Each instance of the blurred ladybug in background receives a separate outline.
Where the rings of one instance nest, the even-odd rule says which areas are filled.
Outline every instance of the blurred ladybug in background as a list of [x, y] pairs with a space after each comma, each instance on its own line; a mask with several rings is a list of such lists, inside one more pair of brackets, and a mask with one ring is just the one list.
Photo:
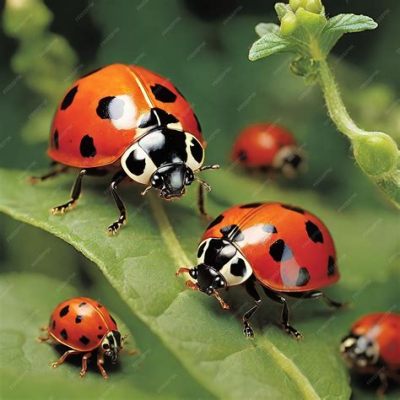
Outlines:
[[123, 338], [118, 330], [116, 322], [105, 307], [96, 301], [92, 299], [84, 297], [78, 297], [67, 300], [61, 303], [56, 307], [51, 315], [48, 327], [42, 329], [47, 331], [47, 335], [38, 339], [44, 341], [52, 340], [56, 343], [61, 344], [69, 348], [57, 361], [52, 363], [52, 367], [55, 368], [62, 364], [69, 356], [74, 355], [82, 354], [82, 364], [80, 375], [82, 378], [86, 374], [88, 361], [96, 351], [97, 355], [97, 365], [103, 377], [107, 379], [108, 375], [104, 368], [104, 363], [105, 357], [108, 357], [112, 363], [116, 363], [122, 347]]
[[253, 124], [241, 131], [234, 144], [231, 157], [232, 161], [240, 163], [241, 165], [250, 169], [259, 169], [263, 171], [278, 171], [288, 178], [294, 178], [297, 174], [305, 169], [304, 153], [298, 146], [294, 137], [287, 129], [275, 124], [261, 123], [259, 124]]
[[205, 144], [199, 122], [190, 105], [180, 92], [166, 79], [142, 67], [118, 64], [114, 64], [94, 71], [77, 80], [67, 92], [56, 112], [51, 129], [48, 154], [56, 165], [55, 169], [44, 176], [31, 178], [33, 182], [41, 181], [73, 168], [80, 170], [72, 190], [71, 199], [67, 202], [52, 209], [53, 214], [62, 214], [74, 206], [80, 196], [82, 179], [86, 175], [102, 175], [112, 172], [113, 176], [110, 185], [110, 190], [120, 213], [119, 218], [107, 228], [112, 235], [126, 222], [126, 209], [116, 190], [119, 183], [127, 179], [147, 186], [142, 195], [152, 188], [156, 188], [163, 199], [180, 198], [185, 192], [185, 188], [195, 180], [200, 181], [199, 204], [200, 212], [205, 215], [203, 189], [211, 190], [206, 183], [197, 177], [196, 173], [208, 169], [217, 169], [218, 165], [203, 165]]
[[254, 299], [255, 303], [243, 316], [244, 334], [248, 337], [253, 337], [253, 331], [248, 321], [262, 302], [256, 288], [256, 284], [260, 285], [267, 296], [282, 305], [282, 327], [297, 339], [302, 336], [289, 322], [289, 313], [286, 296], [312, 299], [321, 298], [330, 306], [337, 308], [343, 305], [328, 298], [320, 289], [336, 282], [339, 278], [339, 272], [336, 263], [336, 254], [333, 240], [327, 228], [317, 217], [301, 208], [279, 203], [252, 203], [233, 207], [225, 211], [212, 222], [204, 233], [198, 248], [196, 266], [191, 268], [180, 268], [176, 274], [188, 273], [193, 280], [186, 281], [186, 285], [193, 290], [199, 290], [218, 299], [224, 309], [230, 308], [220, 297], [218, 290], [238, 285], [244, 285], [249, 295]]
[[400, 314], [385, 312], [368, 314], [362, 317], [355, 322], [351, 328], [350, 332], [341, 342], [340, 349], [342, 356], [351, 369], [360, 374], [375, 375], [380, 379], [380, 386], [378, 390], [378, 394], [382, 394], [387, 390], [388, 384], [388, 378], [400, 384]]

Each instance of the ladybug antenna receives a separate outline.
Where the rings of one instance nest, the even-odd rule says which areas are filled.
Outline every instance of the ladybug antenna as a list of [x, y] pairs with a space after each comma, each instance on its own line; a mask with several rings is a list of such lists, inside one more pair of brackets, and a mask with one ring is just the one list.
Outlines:
[[220, 165], [216, 164], [212, 165], [205, 165], [199, 168], [199, 171], [202, 171], [211, 169], [216, 170], [214, 169], [219, 169], [220, 167]]
[[221, 307], [226, 310], [230, 309], [230, 306], [226, 303], [224, 301], [219, 295], [219, 293], [214, 289], [212, 296], [216, 298], [218, 300]]
[[151, 184], [149, 187], [148, 185], [142, 193], [141, 191], [141, 195], [143, 196], [146, 195], [149, 190], [153, 188], [152, 187]]
[[195, 179], [197, 181], [209, 192], [211, 191], [211, 187], [208, 183], [196, 176]]

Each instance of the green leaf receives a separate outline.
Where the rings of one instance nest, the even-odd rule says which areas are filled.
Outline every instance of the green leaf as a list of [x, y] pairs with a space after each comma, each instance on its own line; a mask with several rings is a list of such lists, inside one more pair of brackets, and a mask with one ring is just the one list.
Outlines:
[[[319, 304], [311, 302], [295, 307], [293, 323], [306, 337], [299, 344], [272, 324], [279, 319], [279, 308], [267, 304], [258, 316], [263, 331], [258, 330], [256, 341], [248, 341], [242, 336], [240, 322], [229, 312], [222, 312], [213, 300], [201, 294], [185, 290], [183, 281], [174, 276], [179, 260], [188, 258], [182, 249], [189, 249], [190, 260], [195, 258], [195, 247], [203, 229], [193, 210], [193, 192], [186, 199], [169, 205], [166, 214], [158, 198], [151, 198], [150, 205], [134, 192], [129, 195], [139, 213], [130, 210], [130, 222], [117, 237], [107, 237], [103, 229], [116, 215], [110, 199], [101, 195], [101, 190], [85, 187], [84, 196], [76, 209], [62, 217], [49, 216], [48, 208], [65, 200], [69, 196], [68, 177], [34, 187], [26, 184], [20, 171], [1, 171], [2, 191], [0, 197], [0, 209], [16, 218], [47, 230], [67, 241], [96, 263], [130, 308], [160, 339], [180, 361], [190, 374], [213, 396], [228, 398], [241, 398], [248, 393], [250, 381], [253, 398], [290, 398], [294, 396], [309, 399], [329, 397], [346, 398], [350, 395], [345, 368], [338, 355], [338, 342], [356, 315], [371, 308], [390, 307], [397, 293], [396, 287], [386, 287], [384, 296], [371, 307], [369, 296], [378, 289], [378, 284], [368, 291], [363, 290], [374, 275], [374, 281], [396, 282], [396, 278], [389, 277], [390, 271], [394, 273], [396, 260], [392, 258], [390, 264], [382, 264], [394, 251], [397, 241], [390, 233], [395, 227], [395, 221], [383, 208], [377, 223], [375, 212], [360, 214], [350, 218], [348, 214], [329, 210], [321, 205], [315, 197], [295, 192], [260, 188], [259, 183], [227, 172], [210, 173], [208, 177], [218, 196], [209, 198], [210, 208], [215, 214], [233, 202], [238, 202], [282, 198], [310, 209], [324, 219], [336, 238], [342, 266], [343, 279], [332, 295], [337, 298], [350, 299], [354, 290], [358, 293], [356, 310], [332, 313]], [[234, 313], [241, 314], [251, 303], [237, 291], [233, 290], [225, 297], [233, 306]], [[370, 244], [380, 241], [379, 251], [370, 252]], [[232, 186], [241, 187], [240, 191], [232, 192]], [[360, 234], [365, 234], [368, 240], [359, 239]], [[229, 200], [223, 197], [222, 193], [229, 193]], [[169, 221], [174, 221], [173, 229]]]
[[349, 33], [375, 29], [378, 25], [372, 18], [363, 15], [347, 14], [339, 14], [329, 19], [321, 35], [320, 45], [326, 55], [327, 55], [337, 42], [345, 33]]
[[262, 37], [263, 36], [268, 33], [279, 33], [279, 27], [277, 24], [271, 23], [260, 23], [256, 25], [255, 30], [258, 36]]
[[264, 58], [276, 53], [288, 51], [290, 50], [290, 43], [286, 40], [281, 37], [278, 34], [271, 32], [265, 34], [259, 39], [251, 46], [249, 54], [249, 58], [251, 61], [255, 61], [259, 59]]

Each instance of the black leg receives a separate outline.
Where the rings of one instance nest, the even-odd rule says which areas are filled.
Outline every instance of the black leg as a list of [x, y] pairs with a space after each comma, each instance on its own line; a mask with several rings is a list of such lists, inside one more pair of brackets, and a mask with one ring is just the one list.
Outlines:
[[383, 370], [378, 373], [378, 377], [380, 381], [380, 385], [377, 390], [377, 394], [379, 397], [383, 397], [385, 394], [388, 388], [388, 379], [385, 371]]
[[346, 306], [346, 303], [341, 303], [331, 299], [321, 291], [307, 291], [309, 292], [298, 293], [294, 292], [290, 292], [286, 293], [288, 296], [296, 298], [311, 299], [317, 299], [322, 298], [323, 301], [329, 306], [333, 308], [341, 308]]
[[199, 184], [198, 193], [198, 208], [200, 215], [208, 219], [210, 218], [210, 217], [206, 211], [205, 206], [205, 189], [203, 184], [201, 183]]
[[79, 198], [81, 192], [82, 180], [84, 175], [86, 175], [87, 171], [86, 169], [82, 169], [79, 173], [74, 183], [71, 193], [71, 197], [69, 201], [64, 204], [61, 205], [53, 208], [52, 209], [51, 211], [53, 215], [59, 214], [63, 214], [72, 208], [76, 203]]
[[67, 172], [67, 171], [69, 167], [67, 166], [59, 165], [51, 170], [47, 173], [43, 175], [39, 176], [33, 176], [29, 177], [29, 182], [33, 184], [47, 180], [47, 179], [55, 177], [63, 173]]
[[246, 281], [245, 286], [246, 290], [249, 295], [249, 296], [253, 298], [255, 302], [255, 305], [251, 308], [244, 314], [242, 318], [243, 324], [243, 333], [244, 333], [246, 337], [250, 338], [254, 337], [254, 332], [252, 328], [249, 323], [249, 320], [256, 311], [261, 303], [261, 300], [259, 295], [255, 287], [255, 284], [254, 279], [250, 278], [250, 279]]
[[116, 191], [118, 184], [122, 182], [127, 176], [124, 171], [120, 171], [114, 175], [112, 181], [110, 185], [110, 190], [116, 204], [119, 210], [120, 214], [118, 219], [108, 227], [108, 234], [115, 235], [123, 224], [125, 224], [127, 220], [127, 216], [126, 209], [122, 200]]
[[281, 320], [281, 323], [283, 327], [287, 333], [293, 336], [297, 339], [300, 339], [302, 336], [296, 329], [289, 324], [289, 311], [286, 299], [282, 296], [276, 292], [263, 286], [263, 289], [266, 295], [271, 299], [283, 305]]

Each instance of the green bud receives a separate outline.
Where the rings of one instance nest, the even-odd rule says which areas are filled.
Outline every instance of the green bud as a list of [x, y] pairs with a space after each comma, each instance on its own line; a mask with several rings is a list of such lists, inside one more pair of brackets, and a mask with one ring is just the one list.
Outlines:
[[397, 166], [398, 153], [397, 146], [394, 140], [388, 135], [381, 133], [373, 133], [375, 134], [362, 135], [355, 138], [353, 144], [355, 158], [365, 172], [372, 176], [378, 176], [391, 171]]
[[292, 12], [287, 12], [281, 20], [281, 24], [280, 29], [282, 36], [287, 36], [292, 34], [293, 33], [297, 26], [297, 19], [294, 13]]
[[322, 8], [322, 4], [320, 0], [307, 0], [306, 3], [305, 9], [310, 12], [318, 14], [321, 13], [323, 6]]
[[290, 6], [294, 12], [300, 7], [303, 6], [306, 1], [304, 0], [290, 0], [289, 3]]

